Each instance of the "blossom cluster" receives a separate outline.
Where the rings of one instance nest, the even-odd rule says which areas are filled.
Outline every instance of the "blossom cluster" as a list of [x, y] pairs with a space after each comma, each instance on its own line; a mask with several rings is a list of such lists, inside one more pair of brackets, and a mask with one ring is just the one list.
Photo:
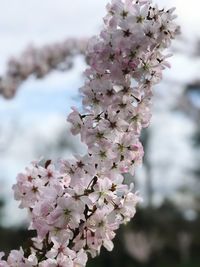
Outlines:
[[136, 166], [142, 163], [143, 148], [139, 139], [142, 128], [149, 126], [152, 92], [152, 86], [160, 81], [162, 77], [162, 71], [169, 65], [163, 52], [169, 45], [179, 30], [177, 26], [173, 21], [176, 17], [173, 13], [174, 9], [162, 10], [148, 0], [113, 0], [107, 7], [108, 13], [104, 20], [105, 26], [98, 37], [94, 37], [89, 42], [87, 53], [88, 62], [90, 67], [85, 71], [86, 81], [81, 90], [83, 98], [83, 109], [80, 113], [75, 107], [69, 115], [68, 120], [72, 126], [71, 130], [74, 135], [80, 134], [82, 142], [88, 146], [88, 152], [85, 156], [77, 155], [71, 160], [60, 160], [55, 163], [50, 160], [43, 162], [35, 162], [23, 173], [18, 175], [17, 184], [13, 186], [15, 194], [15, 199], [20, 201], [20, 207], [28, 210], [31, 218], [30, 229], [35, 230], [37, 234], [29, 248], [11, 252], [6, 261], [0, 260], [0, 267], [12, 267], [16, 266], [29, 267], [65, 267], [85, 266], [89, 256], [94, 257], [99, 254], [103, 245], [109, 251], [113, 249], [113, 239], [119, 226], [130, 221], [135, 214], [137, 202], [141, 199], [133, 190], [133, 185], [125, 182], [124, 174], [128, 173], [134, 175]]
[[80, 39], [70, 38], [72, 39], [67, 39], [63, 42], [53, 44], [44, 46], [40, 48], [35, 47], [31, 45], [23, 52], [19, 58], [12, 57], [8, 62], [7, 67], [6, 74], [0, 78], [0, 93], [3, 97], [7, 98], [11, 98], [15, 95], [17, 90], [24, 80], [25, 80], [32, 75], [37, 78], [41, 78], [48, 74], [51, 71], [55, 69], [65, 71], [69, 69], [73, 66], [73, 57], [79, 54], [84, 54], [86, 49], [87, 39]]

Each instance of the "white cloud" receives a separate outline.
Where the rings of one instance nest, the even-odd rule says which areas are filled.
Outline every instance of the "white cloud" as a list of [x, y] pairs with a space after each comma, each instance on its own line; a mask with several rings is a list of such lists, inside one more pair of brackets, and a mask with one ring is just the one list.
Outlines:
[[107, 2], [106, 0], [97, 1], [91, 0], [76, 0], [72, 1], [66, 0], [21, 0], [0, 0], [1, 11], [0, 26], [1, 43], [0, 44], [0, 57], [1, 69], [10, 55], [17, 54], [21, 50], [29, 43], [33, 42], [37, 44], [42, 44], [62, 40], [68, 36], [90, 36], [96, 33], [99, 28], [102, 24], [102, 18], [105, 13], [105, 6]]

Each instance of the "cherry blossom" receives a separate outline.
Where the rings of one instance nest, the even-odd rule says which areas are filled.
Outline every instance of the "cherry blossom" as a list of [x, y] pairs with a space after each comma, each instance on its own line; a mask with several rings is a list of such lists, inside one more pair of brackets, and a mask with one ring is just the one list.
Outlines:
[[59, 43], [48, 45], [38, 48], [32, 45], [29, 45], [19, 58], [12, 57], [8, 62], [6, 72], [0, 79], [0, 95], [6, 98], [13, 98], [21, 84], [32, 75], [37, 78], [41, 78], [47, 75], [51, 70], [57, 69], [63, 71], [70, 69], [73, 65], [73, 57], [79, 54], [84, 54], [87, 44], [87, 38], [83, 39], [79, 39], [71, 38]]
[[0, 260], [0, 266], [37, 266], [42, 267], [71, 266], [86, 266], [88, 256], [96, 257], [100, 252], [103, 245], [110, 252], [113, 248], [113, 240], [120, 225], [128, 222], [134, 217], [137, 204], [141, 199], [132, 184], [125, 184], [124, 174], [128, 173], [133, 175], [137, 166], [141, 164], [144, 152], [140, 139], [141, 130], [149, 125], [151, 114], [152, 87], [161, 80], [163, 70], [170, 65], [165, 61], [167, 57], [163, 52], [170, 44], [179, 30], [174, 21], [173, 9], [168, 10], [160, 9], [150, 1], [114, 0], [107, 7], [108, 13], [104, 19], [104, 27], [100, 35], [91, 39], [88, 44], [87, 55], [89, 67], [85, 72], [86, 77], [84, 86], [80, 89], [83, 99], [83, 106], [82, 113], [74, 107], [68, 118], [74, 135], [80, 134], [82, 142], [88, 147], [88, 152], [84, 155], [75, 155], [73, 159], [63, 159], [53, 163], [51, 160], [35, 162], [21, 174], [17, 178], [17, 182], [13, 187], [16, 199], [20, 201], [20, 207], [28, 209], [31, 221], [29, 228], [37, 231], [37, 237], [32, 239], [32, 244], [28, 250], [11, 251], [7, 261]]

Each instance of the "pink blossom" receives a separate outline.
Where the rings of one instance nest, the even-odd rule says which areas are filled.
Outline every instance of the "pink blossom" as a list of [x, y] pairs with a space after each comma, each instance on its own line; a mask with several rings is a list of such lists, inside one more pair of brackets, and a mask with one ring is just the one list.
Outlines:
[[[88, 46], [87, 55], [89, 66], [85, 73], [86, 77], [85, 83], [81, 90], [83, 101], [83, 114], [74, 108], [68, 117], [73, 134], [80, 134], [82, 142], [87, 146], [88, 152], [84, 155], [75, 155], [73, 159], [68, 160], [64, 159], [56, 163], [49, 160], [44, 163], [36, 162], [22, 174], [18, 175], [17, 184], [13, 186], [16, 199], [21, 201], [20, 208], [28, 208], [31, 220], [30, 229], [37, 230], [37, 237], [32, 240], [34, 244], [30, 249], [29, 255], [25, 257], [22, 249], [18, 251], [12, 251], [8, 257], [7, 262], [0, 260], [0, 266], [8, 267], [58, 267], [85, 267], [88, 253], [93, 257], [99, 254], [102, 246], [111, 251], [113, 247], [113, 240], [120, 225], [129, 222], [135, 215], [137, 203], [141, 200], [137, 193], [133, 193], [133, 185], [125, 184], [123, 174], [128, 173], [133, 175], [137, 165], [141, 164], [144, 152], [142, 145], [139, 139], [142, 129], [148, 126], [151, 116], [151, 102], [153, 85], [159, 82], [162, 77], [162, 72], [168, 65], [164, 51], [178, 32], [178, 28], [174, 22], [173, 9], [167, 11], [151, 4], [151, 1], [113, 0], [107, 7], [108, 13], [104, 20], [104, 28], [99, 36], [91, 39]], [[43, 76], [48, 70], [45, 64], [40, 71]], [[49, 53], [40, 55], [45, 58]], [[37, 57], [37, 62], [44, 59]]]

